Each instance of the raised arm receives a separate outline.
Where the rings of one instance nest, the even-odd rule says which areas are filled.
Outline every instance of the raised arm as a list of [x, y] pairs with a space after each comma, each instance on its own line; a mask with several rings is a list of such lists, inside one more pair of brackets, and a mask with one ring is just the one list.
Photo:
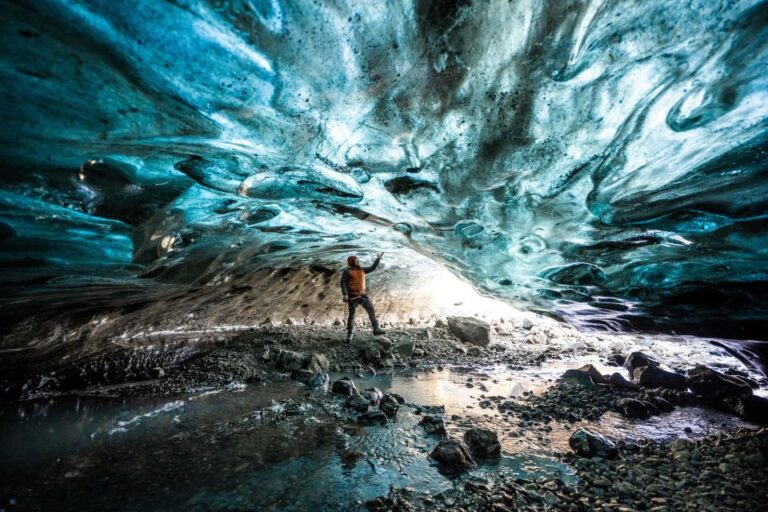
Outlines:
[[375, 271], [378, 266], [383, 255], [383, 253], [378, 253], [378, 254], [374, 262], [371, 266], [363, 268], [364, 272], [366, 273], [370, 273], [374, 271]]

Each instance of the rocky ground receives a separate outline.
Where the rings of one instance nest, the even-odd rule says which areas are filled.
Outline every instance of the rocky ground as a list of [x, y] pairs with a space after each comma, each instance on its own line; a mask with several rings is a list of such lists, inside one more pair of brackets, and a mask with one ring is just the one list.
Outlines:
[[671, 510], [722, 511], [764, 510], [768, 494], [764, 484], [764, 475], [768, 465], [768, 428], [758, 430], [738, 431], [726, 436], [709, 438], [696, 442], [678, 440], [668, 444], [646, 443], [642, 445], [619, 443], [612, 458], [596, 456], [589, 458], [566, 453], [561, 458], [575, 469], [580, 481], [579, 485], [567, 485], [560, 480], [542, 479], [532, 481], [503, 478], [481, 482], [467, 482], [454, 489], [426, 499], [416, 499], [413, 489], [392, 489], [389, 495], [367, 503], [368, 509], [377, 511], [450, 510], [480, 511], [539, 510], [591, 511], [598, 510], [629, 512], [642, 510], [663, 511]]
[[[119, 360], [91, 359], [72, 363], [68, 374], [60, 372], [28, 378], [20, 388], [34, 393], [73, 392], [69, 387], [79, 387], [78, 394], [125, 397], [173, 395], [194, 389], [286, 379], [301, 381], [307, 388], [307, 407], [292, 402], [279, 409], [279, 415], [309, 416], [332, 429], [361, 428], [386, 425], [404, 414], [417, 414], [423, 430], [435, 440], [429, 456], [447, 478], [457, 479], [453, 489], [429, 496], [408, 488], [392, 488], [389, 494], [358, 505], [378, 510], [760, 510], [768, 501], [768, 491], [762, 483], [768, 464], [768, 430], [758, 426], [768, 424], [768, 400], [761, 395], [768, 382], [750, 370], [726, 365], [723, 353], [705, 346], [653, 343], [641, 338], [618, 341], [617, 337], [584, 335], [546, 322], [487, 325], [473, 318], [448, 318], [426, 325], [389, 325], [387, 335], [375, 337], [360, 330], [351, 344], [346, 343], [341, 325], [321, 326], [267, 325], [209, 345], [180, 359], [150, 359], [130, 371], [109, 371], [119, 366]], [[408, 396], [381, 393], [378, 389], [356, 389], [354, 379], [379, 372], [427, 371], [446, 366], [476, 368], [494, 366], [509, 369], [529, 369], [560, 358], [596, 362], [564, 370], [556, 379], [548, 379], [540, 388], [512, 396], [495, 395], [486, 389], [484, 379], [466, 378], [466, 388], [481, 392], [475, 407], [490, 414], [480, 427], [458, 416], [447, 416], [440, 404], [420, 405], [411, 403]], [[749, 428], [691, 440], [638, 441], [605, 437], [595, 427], [608, 412], [631, 421], [641, 421], [690, 405], [740, 418]], [[569, 434], [568, 449], [552, 449], [552, 455], [575, 471], [576, 484], [549, 478], [526, 480], [492, 475], [481, 480], [462, 478], [471, 468], [497, 460], [509, 438], [537, 438], [539, 446], [549, 444], [553, 430]], [[225, 443], [234, 435], [251, 435], [248, 423], [236, 422], [214, 432], [217, 442]], [[332, 381], [329, 372], [344, 372], [350, 377]], [[210, 432], [197, 433], [210, 442]]]
[[[768, 425], [768, 399], [753, 394], [745, 379], [698, 367], [682, 378], [686, 388], [644, 387], [633, 381], [606, 378], [590, 365], [566, 371], [556, 384], [542, 393], [525, 393], [522, 398], [514, 400], [492, 397], [484, 402], [502, 412], [505, 418], [496, 424], [500, 431], [506, 421], [520, 427], [513, 435], [525, 436], [533, 432], [544, 440], [555, 424], [573, 432], [569, 440], [570, 450], [553, 454], [574, 469], [579, 480], [575, 486], [558, 479], [540, 478], [535, 480], [490, 478], [480, 481], [469, 480], [446, 492], [424, 498], [409, 489], [391, 489], [389, 494], [366, 503], [368, 509], [377, 511], [444, 510], [612, 510], [628, 512], [639, 510], [762, 510], [768, 499], [768, 492], [763, 483], [768, 463], [768, 429], [755, 427], [707, 437], [694, 441], [679, 438], [668, 442], [643, 441], [639, 442], [612, 441], [584, 424], [584, 420], [598, 420], [610, 410], [632, 419], [643, 419], [684, 406], [700, 406], [739, 415], [755, 425]], [[497, 432], [468, 428], [463, 438], [445, 438], [430, 455], [453, 478], [491, 456], [488, 446], [498, 446]], [[630, 374], [641, 374], [632, 364], [654, 364], [653, 360], [640, 353], [632, 353], [626, 362]], [[477, 447], [478, 434], [486, 438]], [[691, 430], [681, 426], [682, 434]]]
[[[12, 380], [4, 380], [6, 395], [10, 398], [34, 396], [52, 392], [80, 389], [117, 395], [151, 395], [179, 393], [192, 387], [222, 385], [233, 381], [246, 382], [264, 382], [285, 374], [346, 369], [356, 373], [373, 369], [422, 368], [456, 364], [530, 366], [545, 359], [558, 356], [559, 345], [548, 345], [544, 342], [554, 337], [556, 332], [544, 327], [537, 328], [500, 324], [495, 327], [493, 341], [488, 334], [477, 343], [464, 342], [448, 327], [447, 320], [439, 320], [428, 326], [419, 326], [411, 324], [386, 325], [386, 336], [373, 336], [367, 328], [358, 329], [351, 344], [345, 341], [346, 331], [340, 322], [327, 326], [293, 325], [290, 321], [274, 326], [270, 320], [260, 327], [203, 342], [177, 350], [159, 350], [153, 346], [135, 349], [113, 348], [107, 351], [78, 357], [50, 358], [56, 366], [31, 369]], [[505, 342], [512, 339], [518, 342], [513, 351]], [[578, 337], [576, 331], [567, 331], [569, 336]]]

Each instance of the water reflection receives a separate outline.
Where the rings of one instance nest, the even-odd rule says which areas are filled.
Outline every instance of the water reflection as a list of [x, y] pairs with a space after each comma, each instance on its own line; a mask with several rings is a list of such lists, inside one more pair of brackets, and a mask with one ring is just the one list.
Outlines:
[[[292, 381], [204, 390], [173, 398], [124, 400], [81, 397], [61, 397], [0, 406], [0, 478], [9, 492], [29, 509], [74, 508], [81, 510], [232, 510], [253, 509], [278, 510], [356, 510], [361, 502], [387, 493], [390, 485], [415, 488], [417, 492], [433, 494], [452, 488], [463, 480], [503, 474], [519, 478], [555, 477], [573, 482], [572, 470], [557, 461], [552, 452], [568, 450], [567, 440], [576, 425], [550, 423], [551, 432], [528, 428], [522, 436], [517, 422], [501, 416], [495, 407], [484, 406], [488, 398], [545, 389], [569, 362], [560, 361], [540, 368], [513, 370], [501, 367], [353, 376], [359, 389], [374, 387], [403, 395], [407, 401], [395, 420], [384, 426], [358, 427], [339, 399], [311, 398], [304, 387]], [[499, 433], [503, 457], [495, 463], [481, 465], [455, 481], [440, 475], [427, 456], [439, 439], [425, 433], [416, 410], [418, 405], [444, 405], [448, 435], [461, 436], [468, 427], [486, 427]], [[610, 413], [591, 426], [617, 439], [668, 439], [680, 436], [694, 438], [746, 425], [735, 418], [694, 408], [682, 408], [644, 421], [631, 421]], [[681, 432], [684, 426], [690, 426], [691, 433]]]

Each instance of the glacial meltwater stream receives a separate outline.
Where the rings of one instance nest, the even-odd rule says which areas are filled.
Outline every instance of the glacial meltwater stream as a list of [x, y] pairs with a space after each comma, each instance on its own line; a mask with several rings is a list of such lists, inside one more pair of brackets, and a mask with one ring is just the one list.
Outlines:
[[[440, 370], [351, 375], [360, 390], [371, 387], [402, 395], [406, 401], [395, 418], [385, 426], [358, 426], [339, 395], [310, 396], [305, 385], [288, 380], [264, 384], [232, 385], [219, 389], [205, 389], [174, 397], [143, 399], [118, 399], [101, 396], [57, 396], [0, 406], [0, 488], [4, 500], [20, 501], [42, 509], [77, 510], [356, 510], [367, 500], [387, 493], [390, 486], [413, 488], [417, 494], [442, 494], [448, 504], [453, 487], [467, 480], [482, 481], [493, 472], [526, 479], [555, 478], [575, 484], [574, 472], [553, 455], [567, 449], [568, 437], [581, 422], [571, 425], [554, 421], [548, 434], [519, 435], [518, 424], [487, 404], [486, 397], [512, 397], [545, 389], [571, 362], [556, 361], [538, 369], [513, 370], [506, 368], [453, 368]], [[495, 429], [502, 444], [502, 459], [481, 465], [456, 480], [442, 475], [427, 456], [439, 440], [421, 427], [418, 406], [442, 406], [448, 434], [458, 436], [470, 426]], [[748, 425], [732, 417], [694, 408], [681, 408], [641, 422], [608, 413], [591, 426], [616, 439], [699, 437]]]

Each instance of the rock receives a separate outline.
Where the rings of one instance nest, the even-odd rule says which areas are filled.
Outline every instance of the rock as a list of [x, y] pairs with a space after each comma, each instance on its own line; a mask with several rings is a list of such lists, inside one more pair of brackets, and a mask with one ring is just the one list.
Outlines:
[[656, 366], [636, 367], [633, 372], [633, 381], [640, 386], [650, 388], [666, 388], [680, 390], [685, 390], [687, 386], [686, 379], [684, 376], [664, 370]]
[[359, 349], [359, 353], [362, 360], [366, 363], [378, 364], [382, 358], [380, 349], [376, 346], [368, 344], [364, 346]]
[[313, 353], [309, 358], [309, 361], [306, 367], [310, 372], [315, 373], [324, 373], [329, 371], [330, 367], [330, 363], [326, 356], [322, 354]]
[[485, 347], [489, 344], [490, 340], [489, 336], [490, 328], [489, 324], [481, 320], [471, 317], [450, 317], [448, 320], [448, 327], [451, 333], [464, 342], [481, 347]]
[[569, 445], [574, 452], [581, 456], [590, 458], [595, 456], [605, 458], [612, 459], [616, 457], [618, 453], [617, 449], [614, 443], [600, 434], [582, 427], [575, 431], [571, 436], [569, 440]]
[[490, 430], [478, 428], [474, 428], [465, 432], [464, 436], [464, 440], [470, 451], [474, 457], [479, 459], [490, 458], [494, 458], [500, 456], [501, 447], [496, 433]]
[[165, 372], [163, 368], [159, 367], [155, 367], [150, 370], [151, 379], [152, 378], [157, 379], [161, 378], [165, 376]]
[[768, 398], [755, 395], [745, 395], [741, 396], [724, 398], [723, 406], [728, 410], [735, 413], [745, 420], [763, 425], [768, 425]]
[[658, 367], [659, 363], [653, 358], [641, 352], [632, 352], [626, 359], [623, 365], [629, 372], [632, 376], [636, 368], [652, 366], [653, 367]]
[[343, 377], [333, 383], [332, 388], [332, 392], [338, 394], [349, 396], [356, 395], [358, 392], [355, 385], [353, 381], [347, 377]]
[[391, 351], [393, 343], [386, 338], [379, 338], [366, 340], [364, 344], [359, 347], [359, 355], [364, 362], [370, 364], [379, 364], [382, 360], [386, 358]]
[[389, 418], [395, 417], [399, 409], [399, 404], [398, 400], [394, 396], [390, 394], [385, 394], [382, 398], [379, 403], [379, 409]]
[[589, 364], [577, 369], [570, 369], [565, 372], [561, 378], [566, 383], [573, 385], [578, 385], [590, 387], [597, 383], [607, 383], [608, 381], [593, 365]]
[[445, 405], [419, 405], [415, 407], [414, 413], [418, 415], [420, 414], [443, 415], [445, 412]]
[[437, 319], [435, 322], [434, 326], [437, 328], [443, 328], [446, 326], [445, 322], [441, 319]]
[[578, 369], [569, 369], [561, 376], [561, 380], [567, 385], [574, 386], [593, 387], [595, 384], [591, 377], [588, 373], [579, 371]]
[[308, 386], [311, 390], [319, 392], [327, 392], [329, 387], [330, 379], [329, 375], [326, 373], [314, 373], [310, 378], [308, 382]]
[[634, 390], [639, 389], [639, 386], [626, 379], [625, 377], [617, 372], [615, 372], [608, 379], [610, 384], [615, 387], [623, 389], [627, 389]]
[[347, 401], [345, 405], [349, 408], [353, 409], [360, 413], [364, 413], [368, 411], [371, 405], [370, 401], [364, 397], [358, 394], [357, 394], [350, 397]]
[[452, 475], [456, 475], [476, 465], [465, 445], [458, 440], [452, 439], [446, 439], [439, 442], [430, 454], [429, 457], [439, 463], [440, 471], [445, 474]]
[[299, 369], [291, 372], [291, 377], [292, 379], [302, 383], [307, 384], [313, 375], [313, 373], [308, 370], [304, 369]]
[[394, 351], [400, 355], [404, 357], [412, 357], [414, 353], [415, 347], [415, 342], [411, 341], [405, 341], [407, 342], [402, 342], [394, 346]]
[[752, 389], [750, 385], [742, 381], [727, 376], [715, 370], [702, 365], [701, 364], [688, 372], [687, 381], [688, 387], [696, 394], [710, 398], [745, 395], [752, 394]]
[[359, 393], [365, 398], [373, 405], [378, 404], [384, 395], [382, 391], [377, 388], [373, 387], [371, 388], [367, 388]]
[[365, 508], [370, 512], [413, 512], [415, 508], [411, 500], [414, 490], [408, 487], [401, 489], [396, 488], [392, 485], [390, 485], [388, 496], [380, 496], [364, 503]]
[[751, 387], [751, 388], [756, 389], [760, 387], [760, 384], [755, 380], [749, 377], [749, 375], [744, 372], [734, 368], [728, 368], [725, 372], [726, 375], [731, 378], [745, 383]]
[[303, 368], [308, 359], [306, 355], [302, 353], [288, 350], [281, 350], [278, 356], [278, 364], [281, 369], [287, 371], [295, 371]]
[[532, 321], [530, 319], [526, 318], [522, 321], [521, 325], [523, 329], [527, 330], [531, 330], [534, 325]]
[[446, 430], [444, 420], [441, 416], [431, 415], [424, 415], [419, 423], [425, 430], [427, 434], [434, 435], [446, 435]]
[[611, 354], [607, 359], [606, 363], [610, 366], [623, 366], [626, 361], [626, 357], [620, 354]]
[[676, 439], [669, 443], [669, 448], [671, 452], [675, 453], [676, 452], [682, 452], [686, 451], [690, 452], [694, 447], [694, 444], [690, 441], [683, 439]]
[[622, 398], [617, 401], [617, 406], [625, 417], [640, 419], [648, 419], [651, 415], [646, 403], [632, 398]]
[[665, 399], [656, 395], [649, 397], [649, 401], [661, 411], [668, 412], [674, 410], [675, 406]]
[[357, 424], [367, 426], [374, 425], [385, 425], [387, 422], [387, 417], [382, 411], [378, 410], [372, 410], [359, 415], [357, 418]]
[[394, 393], [390, 393], [391, 396], [395, 398], [399, 405], [400, 404], [401, 405], [405, 403], [405, 399], [400, 394]]

